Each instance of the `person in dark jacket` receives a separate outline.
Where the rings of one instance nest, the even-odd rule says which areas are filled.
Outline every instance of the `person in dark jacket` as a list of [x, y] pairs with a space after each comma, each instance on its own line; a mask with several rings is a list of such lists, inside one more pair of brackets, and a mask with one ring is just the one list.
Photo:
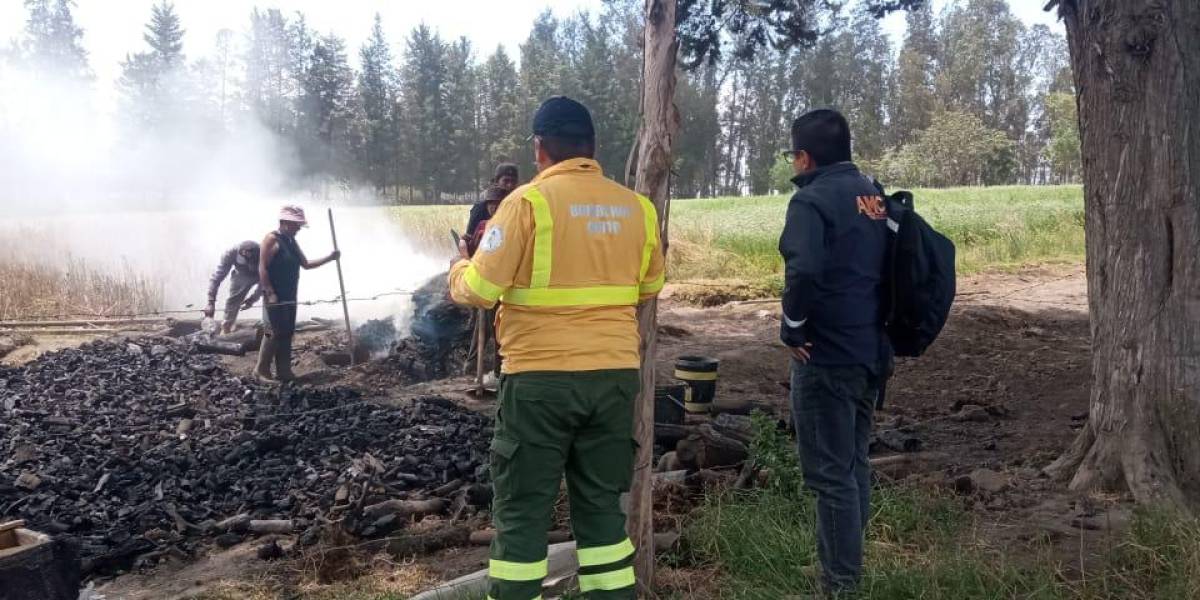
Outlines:
[[262, 243], [259, 259], [259, 287], [265, 296], [263, 320], [267, 330], [260, 349], [255, 375], [264, 379], [272, 379], [271, 364], [275, 365], [275, 379], [283, 383], [295, 378], [291, 368], [292, 344], [296, 321], [300, 269], [310, 269], [319, 267], [340, 257], [340, 252], [336, 250], [327, 256], [315, 261], [309, 261], [297, 243], [294, 236], [307, 224], [303, 208], [296, 206], [283, 206], [280, 212], [278, 229], [267, 234]]
[[236, 246], [228, 249], [223, 255], [210, 281], [204, 313], [205, 317], [212, 318], [215, 313], [215, 305], [220, 287], [226, 278], [230, 278], [230, 286], [228, 298], [225, 304], [222, 332], [229, 333], [234, 329], [239, 311], [248, 309], [256, 303], [262, 293], [257, 289], [259, 281], [258, 267], [259, 259], [259, 243], [252, 241], [245, 241]]
[[489, 222], [491, 218], [495, 213], [504, 199], [512, 190], [506, 189], [499, 186], [491, 186], [485, 192], [483, 202], [485, 209], [484, 217], [478, 221], [474, 230], [467, 231], [468, 236], [467, 245], [469, 254], [473, 256], [477, 249]]
[[468, 239], [468, 244], [478, 244], [478, 240], [473, 240], [473, 235], [480, 223], [489, 219], [491, 215], [488, 210], [488, 198], [491, 191], [497, 188], [504, 191], [505, 196], [516, 188], [519, 180], [519, 174], [518, 167], [511, 163], [502, 163], [497, 166], [489, 187], [471, 209], [468, 223], [464, 233]]
[[791, 151], [784, 154], [793, 162], [797, 191], [791, 199], [778, 249], [786, 262], [781, 337], [792, 359], [791, 402], [804, 481], [817, 495], [817, 548], [825, 590], [835, 594], [855, 591], [861, 577], [864, 537], [869, 516], [870, 482], [868, 451], [876, 395], [890, 367], [891, 351], [883, 329], [882, 289], [889, 235], [886, 207], [876, 187], [851, 161], [851, 133], [844, 116], [833, 110], [814, 110], [796, 119], [791, 128]]

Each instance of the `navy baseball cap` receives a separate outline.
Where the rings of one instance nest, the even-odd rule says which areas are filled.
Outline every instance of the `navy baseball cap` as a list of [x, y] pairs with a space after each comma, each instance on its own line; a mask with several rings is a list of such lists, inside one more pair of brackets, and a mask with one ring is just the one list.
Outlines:
[[594, 138], [595, 132], [591, 116], [587, 108], [582, 104], [565, 96], [554, 96], [543, 102], [535, 114], [533, 121], [533, 136], [580, 138]]

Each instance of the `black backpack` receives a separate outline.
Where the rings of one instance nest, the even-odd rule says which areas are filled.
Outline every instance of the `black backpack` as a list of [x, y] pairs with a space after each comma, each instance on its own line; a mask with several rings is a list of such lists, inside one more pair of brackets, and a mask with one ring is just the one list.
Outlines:
[[881, 185], [879, 190], [884, 196], [889, 216], [887, 224], [891, 232], [887, 276], [885, 283], [885, 328], [896, 356], [907, 357], [920, 357], [936, 339], [946, 322], [956, 293], [955, 264], [955, 246], [949, 239], [932, 228], [914, 209], [912, 192], [898, 191], [890, 195], [884, 194]]

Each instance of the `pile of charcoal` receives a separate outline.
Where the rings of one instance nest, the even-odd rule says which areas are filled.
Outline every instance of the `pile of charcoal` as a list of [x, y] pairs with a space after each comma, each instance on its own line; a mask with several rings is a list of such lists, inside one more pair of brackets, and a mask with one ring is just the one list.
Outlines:
[[230, 375], [213, 357], [190, 354], [186, 345], [165, 337], [127, 341], [101, 341], [46, 355], [21, 368], [0, 368], [0, 519], [24, 518], [32, 528], [78, 539], [85, 573], [109, 573], [188, 554], [211, 542], [234, 544], [251, 532], [296, 532], [302, 541], [315, 540], [318, 523], [353, 521], [352, 533], [374, 535], [388, 532], [379, 522], [350, 516], [386, 502], [427, 501], [439, 494], [448, 499], [437, 508], [450, 508], [450, 498], [479, 498], [487, 476], [485, 459], [491, 424], [489, 418], [461, 409], [443, 398], [421, 398], [400, 406], [385, 406], [364, 399], [350, 388], [272, 388]]
[[[413, 294], [414, 313], [411, 322], [411, 334], [395, 342], [387, 356], [377, 361], [368, 369], [369, 381], [377, 385], [418, 383], [460, 375], [468, 363], [475, 323], [472, 310], [455, 304], [450, 300], [446, 273], [431, 278]], [[378, 323], [368, 323], [371, 327], [365, 327], [356, 335], [369, 335], [372, 339], [381, 337], [387, 330]]]

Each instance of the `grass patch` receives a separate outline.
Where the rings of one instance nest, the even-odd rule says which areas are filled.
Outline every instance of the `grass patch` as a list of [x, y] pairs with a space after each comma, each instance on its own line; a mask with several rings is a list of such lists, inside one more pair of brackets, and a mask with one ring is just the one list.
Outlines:
[[[958, 246], [958, 267], [961, 274], [1050, 263], [1077, 264], [1084, 259], [1083, 202], [1081, 186], [1002, 186], [988, 187], [914, 190], [918, 211]], [[788, 196], [734, 197], [672, 201], [670, 220], [669, 282], [740, 281], [749, 287], [751, 295], [769, 296], [781, 288], [782, 264], [776, 247], [786, 213]], [[452, 250], [449, 235], [451, 227], [462, 232], [469, 210], [463, 206], [394, 207], [398, 226], [422, 247]]]
[[[716, 566], [723, 575], [720, 598], [761, 599], [816, 592], [815, 498], [805, 490], [792, 444], [770, 418], [758, 413], [753, 418], [755, 435], [749, 451], [756, 464], [771, 474], [765, 487], [751, 492], [730, 492], [709, 497], [685, 533], [695, 563]], [[1057, 598], [1040, 592], [1056, 589], [1053, 573], [1012, 568], [964, 544], [959, 537], [971, 521], [955, 499], [903, 487], [882, 487], [874, 490], [866, 559], [868, 566], [862, 588], [864, 598], [960, 598], [964, 599]]]
[[[885, 600], [918, 599], [939, 600], [1062, 600], [1141, 599], [1182, 600], [1200, 597], [1200, 519], [1160, 509], [1137, 510], [1128, 531], [1102, 553], [1099, 567], [1081, 576], [1066, 576], [1064, 565], [1056, 564], [1047, 548], [1030, 547], [1029, 551], [1008, 555], [987, 546], [974, 534], [974, 519], [955, 498], [931, 491], [900, 486], [884, 486], [873, 489], [872, 516], [867, 539], [864, 576], [859, 598]], [[708, 497], [685, 532], [685, 554], [674, 558], [675, 567], [684, 564], [717, 573], [717, 588], [711, 597], [751, 600], [794, 597], [818, 591], [815, 545], [815, 498], [803, 488], [789, 441], [764, 418], [756, 417], [756, 437], [750, 451], [755, 461], [773, 475], [765, 488], [749, 492], [728, 492]]]
[[[958, 269], [964, 274], [993, 269], [1005, 269], [1045, 263], [1079, 263], [1084, 257], [1083, 206], [1082, 189], [1078, 186], [1003, 186], [989, 187], [914, 190], [918, 211], [935, 227], [952, 239], [958, 248]], [[674, 200], [671, 217], [671, 277], [677, 280], [730, 278], [735, 276], [749, 281], [780, 277], [783, 269], [776, 245], [785, 218], [788, 196]]]
[[0, 320], [33, 316], [66, 314], [99, 316], [143, 313], [162, 309], [163, 303], [163, 290], [161, 284], [135, 271], [127, 265], [120, 269], [108, 270], [98, 268], [83, 260], [70, 258], [63, 264], [51, 264], [10, 258], [0, 262]]

